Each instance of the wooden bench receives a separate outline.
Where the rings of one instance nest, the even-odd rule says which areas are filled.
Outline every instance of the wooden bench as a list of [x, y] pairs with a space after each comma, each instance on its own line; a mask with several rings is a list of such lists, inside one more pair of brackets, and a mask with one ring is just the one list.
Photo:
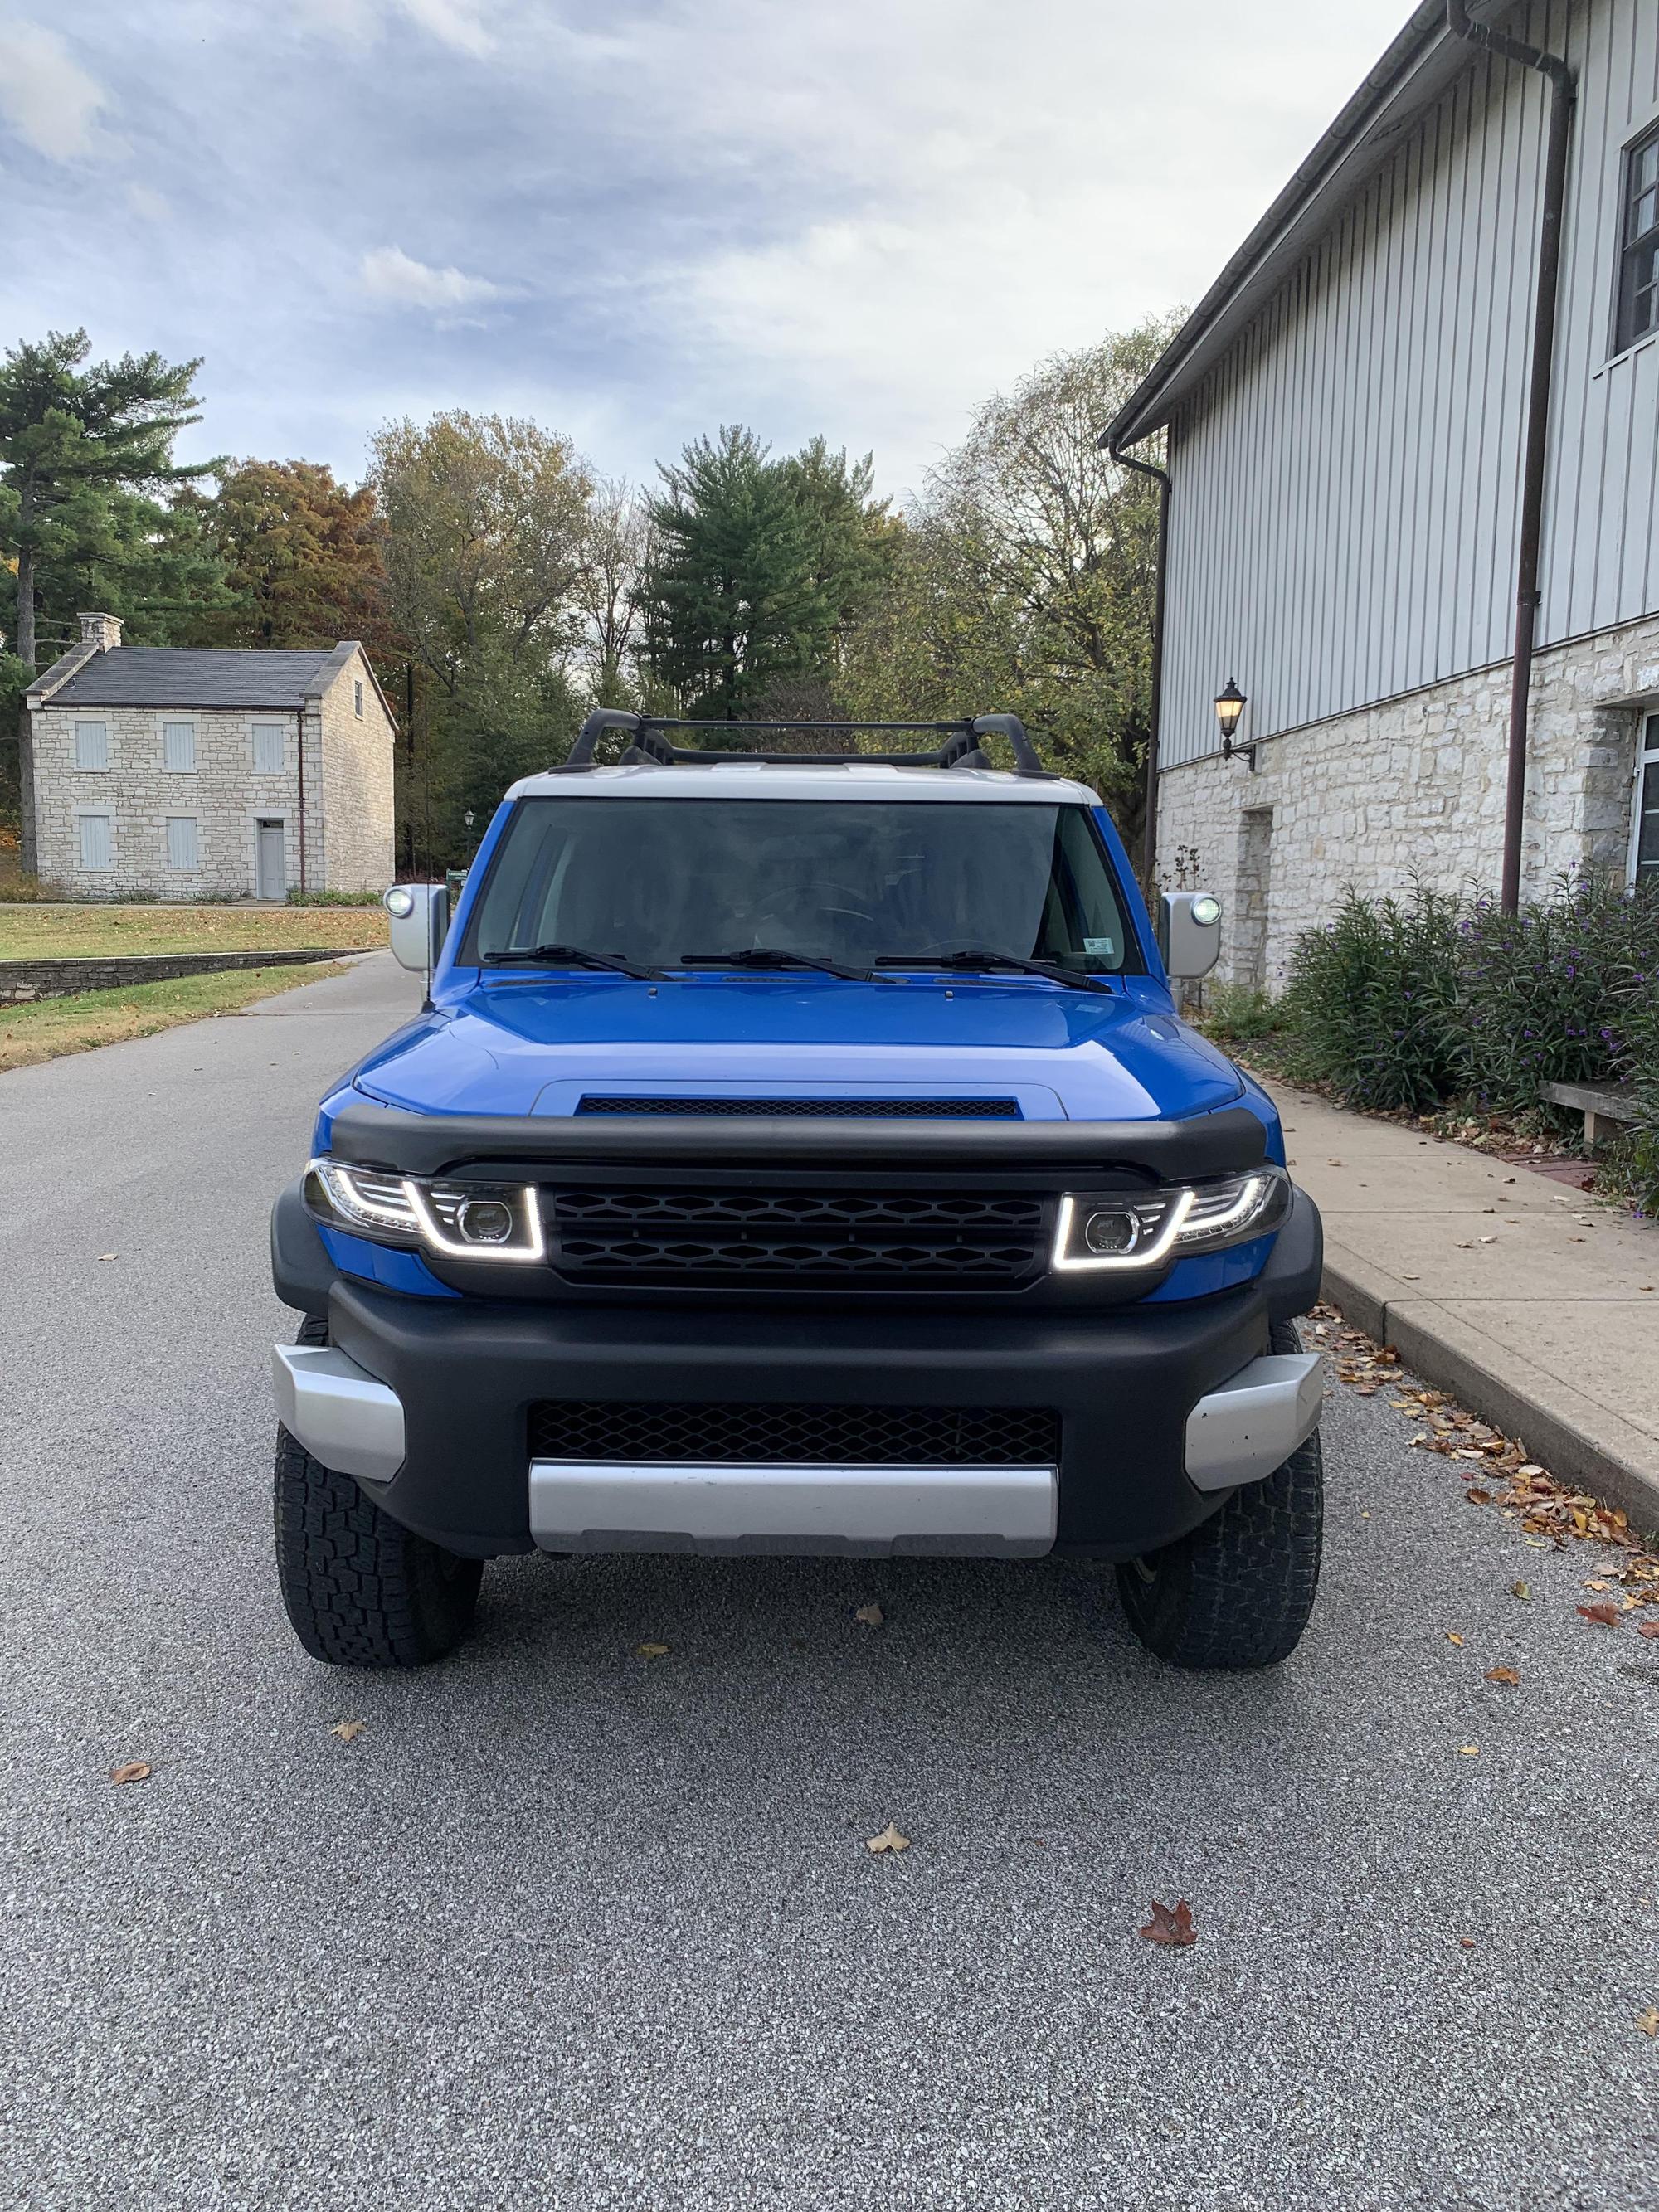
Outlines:
[[1583, 1140], [1587, 1147], [1593, 1146], [1605, 1132], [1604, 1124], [1632, 1124], [1639, 1115], [1632, 1088], [1627, 1086], [1545, 1082], [1539, 1085], [1539, 1096], [1546, 1102], [1582, 1112], [1583, 1118]]

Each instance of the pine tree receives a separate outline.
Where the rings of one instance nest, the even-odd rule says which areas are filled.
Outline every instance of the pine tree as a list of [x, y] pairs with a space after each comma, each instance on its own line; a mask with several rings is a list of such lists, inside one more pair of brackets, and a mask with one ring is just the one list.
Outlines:
[[56, 621], [67, 622], [75, 598], [87, 605], [94, 585], [112, 611], [128, 612], [148, 585], [177, 589], [200, 545], [192, 523], [179, 520], [178, 558], [169, 563], [165, 545], [174, 520], [160, 498], [219, 466], [215, 461], [180, 465], [172, 457], [176, 434], [200, 419], [191, 386], [199, 361], [170, 366], [155, 352], [85, 368], [90, 344], [83, 330], [14, 348], [0, 364], [0, 550], [15, 557], [15, 656], [32, 672], [37, 659], [37, 616], [44, 598]]

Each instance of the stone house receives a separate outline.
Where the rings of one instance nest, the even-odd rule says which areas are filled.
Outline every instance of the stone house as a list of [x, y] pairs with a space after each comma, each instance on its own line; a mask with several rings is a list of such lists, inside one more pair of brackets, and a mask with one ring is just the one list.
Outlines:
[[27, 691], [21, 757], [22, 867], [54, 888], [89, 902], [137, 893], [165, 900], [284, 899], [290, 890], [380, 890], [393, 877], [393, 718], [362, 645], [349, 640], [319, 651], [125, 647], [118, 619], [99, 612], [81, 615], [82, 641], [38, 678]]
[[[1230, 915], [1222, 974], [1278, 988], [1297, 933], [1327, 916], [1346, 886], [1381, 894], [1417, 877], [1440, 888], [1536, 895], [1564, 872], [1659, 878], [1659, 9], [1653, 0], [1476, 0], [1468, 7], [1422, 4], [1187, 321], [1101, 441], [1120, 455], [1166, 432], [1165, 608], [1158, 658], [1154, 874], [1214, 890]], [[1223, 752], [1220, 696], [1233, 684], [1247, 699], [1230, 752]]]

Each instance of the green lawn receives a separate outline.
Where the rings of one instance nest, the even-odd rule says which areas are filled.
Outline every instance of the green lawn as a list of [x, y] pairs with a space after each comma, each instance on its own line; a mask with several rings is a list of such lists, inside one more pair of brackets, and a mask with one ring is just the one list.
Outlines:
[[122, 1040], [143, 1036], [207, 1016], [232, 1012], [260, 998], [345, 971], [341, 963], [216, 973], [0, 1008], [0, 1073]]
[[236, 951], [313, 947], [356, 951], [377, 948], [387, 943], [387, 917], [380, 907], [258, 908], [229, 906], [0, 904], [0, 960], [169, 952]]

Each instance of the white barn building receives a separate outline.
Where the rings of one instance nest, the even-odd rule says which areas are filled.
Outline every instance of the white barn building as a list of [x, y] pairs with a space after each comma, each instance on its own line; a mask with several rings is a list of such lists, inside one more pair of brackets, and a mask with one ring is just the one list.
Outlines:
[[[1343, 890], [1395, 890], [1413, 874], [1446, 890], [1510, 884], [1529, 896], [1565, 870], [1659, 877], [1659, 6], [1655, 0], [1565, 0], [1463, 9], [1434, 3], [1420, 8], [1221, 275], [1105, 435], [1120, 453], [1167, 433], [1166, 576], [1156, 760], [1156, 874], [1216, 890], [1231, 913], [1224, 974], [1276, 988], [1297, 933], [1326, 915]], [[1232, 757], [1224, 757], [1215, 702], [1231, 680], [1247, 697]], [[1559, 205], [1558, 290], [1550, 302], [1552, 204]], [[1524, 786], [1507, 775], [1512, 734], [1524, 741]], [[1517, 659], [1524, 717], [1511, 711]]]

